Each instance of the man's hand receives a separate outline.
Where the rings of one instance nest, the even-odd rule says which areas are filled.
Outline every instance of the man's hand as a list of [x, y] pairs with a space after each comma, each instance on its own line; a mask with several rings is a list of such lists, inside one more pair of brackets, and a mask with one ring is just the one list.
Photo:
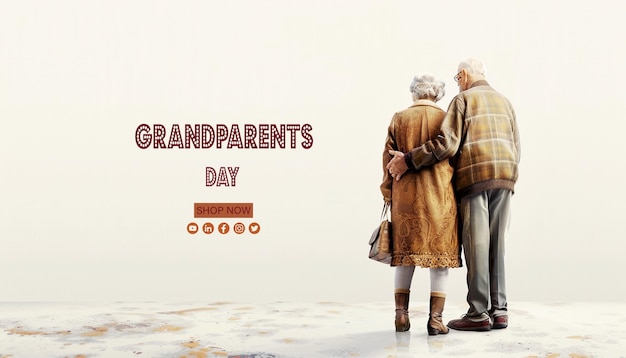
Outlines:
[[394, 156], [387, 165], [386, 167], [389, 171], [391, 176], [398, 181], [401, 177], [408, 169], [408, 167], [404, 159], [404, 153], [398, 151], [390, 150], [389, 154]]

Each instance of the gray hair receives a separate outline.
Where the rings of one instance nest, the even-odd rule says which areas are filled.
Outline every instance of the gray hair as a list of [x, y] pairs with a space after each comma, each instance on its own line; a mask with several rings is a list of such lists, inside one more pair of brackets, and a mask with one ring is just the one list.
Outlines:
[[438, 101], [444, 97], [445, 93], [445, 83], [437, 79], [432, 75], [428, 74], [419, 74], [415, 75], [410, 85], [410, 92], [418, 98], [426, 98], [431, 97]]
[[465, 69], [469, 74], [485, 76], [486, 74], [486, 69], [484, 63], [480, 60], [476, 58], [468, 58], [460, 62], [457, 70]]

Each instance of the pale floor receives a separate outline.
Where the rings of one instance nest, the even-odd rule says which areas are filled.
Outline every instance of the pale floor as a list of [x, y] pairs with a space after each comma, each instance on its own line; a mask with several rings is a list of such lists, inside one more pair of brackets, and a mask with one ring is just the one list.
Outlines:
[[[86, 304], [36, 303], [0, 303], [0, 358], [41, 357], [187, 357], [191, 358], [214, 357], [263, 358], [296, 357], [517, 357], [521, 358], [540, 357], [551, 358], [626, 357], [626, 303], [554, 303], [510, 302], [510, 325], [508, 329], [485, 332], [466, 332], [452, 331], [447, 335], [429, 337], [426, 332], [427, 302], [411, 302], [410, 311], [412, 327], [408, 333], [394, 333], [392, 301], [351, 304], [332, 302], [299, 303], [295, 302], [253, 303], [222, 302], [204, 303], [134, 303]], [[460, 317], [466, 310], [465, 302], [449, 302], [444, 312], [444, 321]]]

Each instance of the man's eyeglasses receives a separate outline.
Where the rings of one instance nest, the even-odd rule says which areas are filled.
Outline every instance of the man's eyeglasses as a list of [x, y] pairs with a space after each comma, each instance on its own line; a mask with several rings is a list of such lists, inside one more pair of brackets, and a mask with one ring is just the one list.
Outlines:
[[461, 77], [461, 73], [463, 72], [458, 72], [460, 73], [457, 73], [454, 77], [455, 82], [457, 82], [458, 83]]

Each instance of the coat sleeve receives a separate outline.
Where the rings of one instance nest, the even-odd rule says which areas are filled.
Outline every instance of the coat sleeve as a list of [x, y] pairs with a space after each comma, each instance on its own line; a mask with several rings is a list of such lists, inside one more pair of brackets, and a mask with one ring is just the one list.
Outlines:
[[455, 97], [450, 105], [442, 123], [440, 134], [422, 145], [413, 149], [409, 152], [407, 160], [412, 164], [412, 169], [418, 170], [422, 167], [432, 165], [442, 160], [453, 156], [457, 151], [462, 140], [463, 134], [465, 105], [461, 97]]
[[[515, 111], [513, 109], [511, 110], [512, 114], [513, 122], [512, 128], [513, 126], [513, 131], [514, 144], [516, 148], [517, 152], [517, 163], [518, 165], [521, 159], [521, 148], [519, 132]], [[512, 105], [511, 108], [513, 108]]]
[[395, 123], [397, 115], [395, 113], [389, 125], [386, 139], [383, 153], [382, 154], [382, 167], [383, 173], [382, 182], [380, 188], [383, 198], [385, 202], [391, 202], [392, 196], [392, 191], [393, 179], [390, 174], [386, 167], [392, 157], [389, 153], [389, 150], [397, 150], [397, 145], [395, 137]]

